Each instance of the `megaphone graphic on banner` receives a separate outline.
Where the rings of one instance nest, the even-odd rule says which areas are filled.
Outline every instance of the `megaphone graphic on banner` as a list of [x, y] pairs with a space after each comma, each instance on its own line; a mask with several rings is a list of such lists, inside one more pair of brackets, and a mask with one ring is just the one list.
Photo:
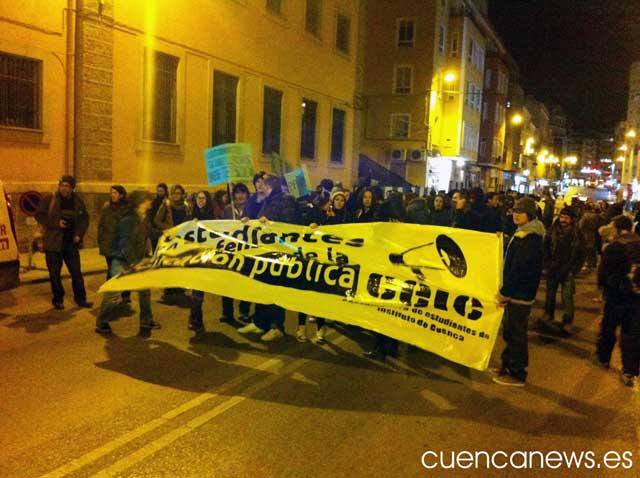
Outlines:
[[393, 264], [411, 267], [414, 272], [420, 276], [424, 277], [420, 270], [421, 269], [443, 270], [446, 268], [450, 273], [456, 277], [461, 278], [465, 276], [467, 272], [467, 264], [463, 252], [456, 242], [446, 235], [439, 235], [436, 239], [435, 246], [441, 260], [445, 267], [432, 264], [407, 264], [404, 259], [405, 255], [415, 250], [428, 247], [434, 245], [434, 241], [429, 243], [413, 247], [401, 253], [393, 253], [389, 254], [389, 261]]

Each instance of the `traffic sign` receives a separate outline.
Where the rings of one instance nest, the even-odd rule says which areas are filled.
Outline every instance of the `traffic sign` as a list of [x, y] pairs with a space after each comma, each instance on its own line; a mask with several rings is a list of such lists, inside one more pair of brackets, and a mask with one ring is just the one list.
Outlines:
[[25, 215], [30, 216], [35, 216], [38, 205], [42, 199], [42, 195], [36, 191], [29, 191], [22, 194], [19, 200], [19, 204], [22, 211]]

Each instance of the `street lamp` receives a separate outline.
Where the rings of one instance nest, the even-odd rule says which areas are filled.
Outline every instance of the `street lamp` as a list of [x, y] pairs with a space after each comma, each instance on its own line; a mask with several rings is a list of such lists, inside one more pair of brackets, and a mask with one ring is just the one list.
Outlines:
[[450, 84], [454, 82], [456, 78], [456, 77], [455, 73], [451, 72], [447, 72], [444, 77], [444, 82]]
[[627, 152], [628, 150], [628, 146], [625, 144], [624, 144], [618, 148], [620, 151]]
[[632, 129], [633, 130], [629, 130], [626, 134], [627, 137], [631, 138], [635, 138], [636, 136], [636, 131]]
[[518, 114], [514, 114], [511, 119], [512, 124], [514, 125], [518, 125], [522, 124], [523, 120], [523, 119], [522, 115]]

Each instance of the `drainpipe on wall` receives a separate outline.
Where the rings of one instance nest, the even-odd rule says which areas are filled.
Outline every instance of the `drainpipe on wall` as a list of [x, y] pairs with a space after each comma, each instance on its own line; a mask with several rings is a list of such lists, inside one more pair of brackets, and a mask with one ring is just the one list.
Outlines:
[[67, 0], [66, 19], [66, 76], [65, 119], [66, 124], [65, 141], [65, 174], [71, 174], [75, 176], [75, 114], [75, 79], [76, 67], [75, 63], [76, 27], [76, 0]]

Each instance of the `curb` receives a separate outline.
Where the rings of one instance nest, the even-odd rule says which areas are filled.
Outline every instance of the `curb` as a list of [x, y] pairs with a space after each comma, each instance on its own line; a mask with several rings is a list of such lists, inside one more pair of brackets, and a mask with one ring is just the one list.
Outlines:
[[[47, 270], [46, 276], [30, 279], [20, 279], [20, 283], [19, 286], [31, 284], [36, 284], [45, 282], [49, 282], [49, 276]], [[90, 270], [82, 273], [83, 277], [92, 275], [101, 274], [106, 274], [106, 268], [103, 270]], [[71, 277], [68, 273], [61, 276], [62, 279], [67, 279]]]

